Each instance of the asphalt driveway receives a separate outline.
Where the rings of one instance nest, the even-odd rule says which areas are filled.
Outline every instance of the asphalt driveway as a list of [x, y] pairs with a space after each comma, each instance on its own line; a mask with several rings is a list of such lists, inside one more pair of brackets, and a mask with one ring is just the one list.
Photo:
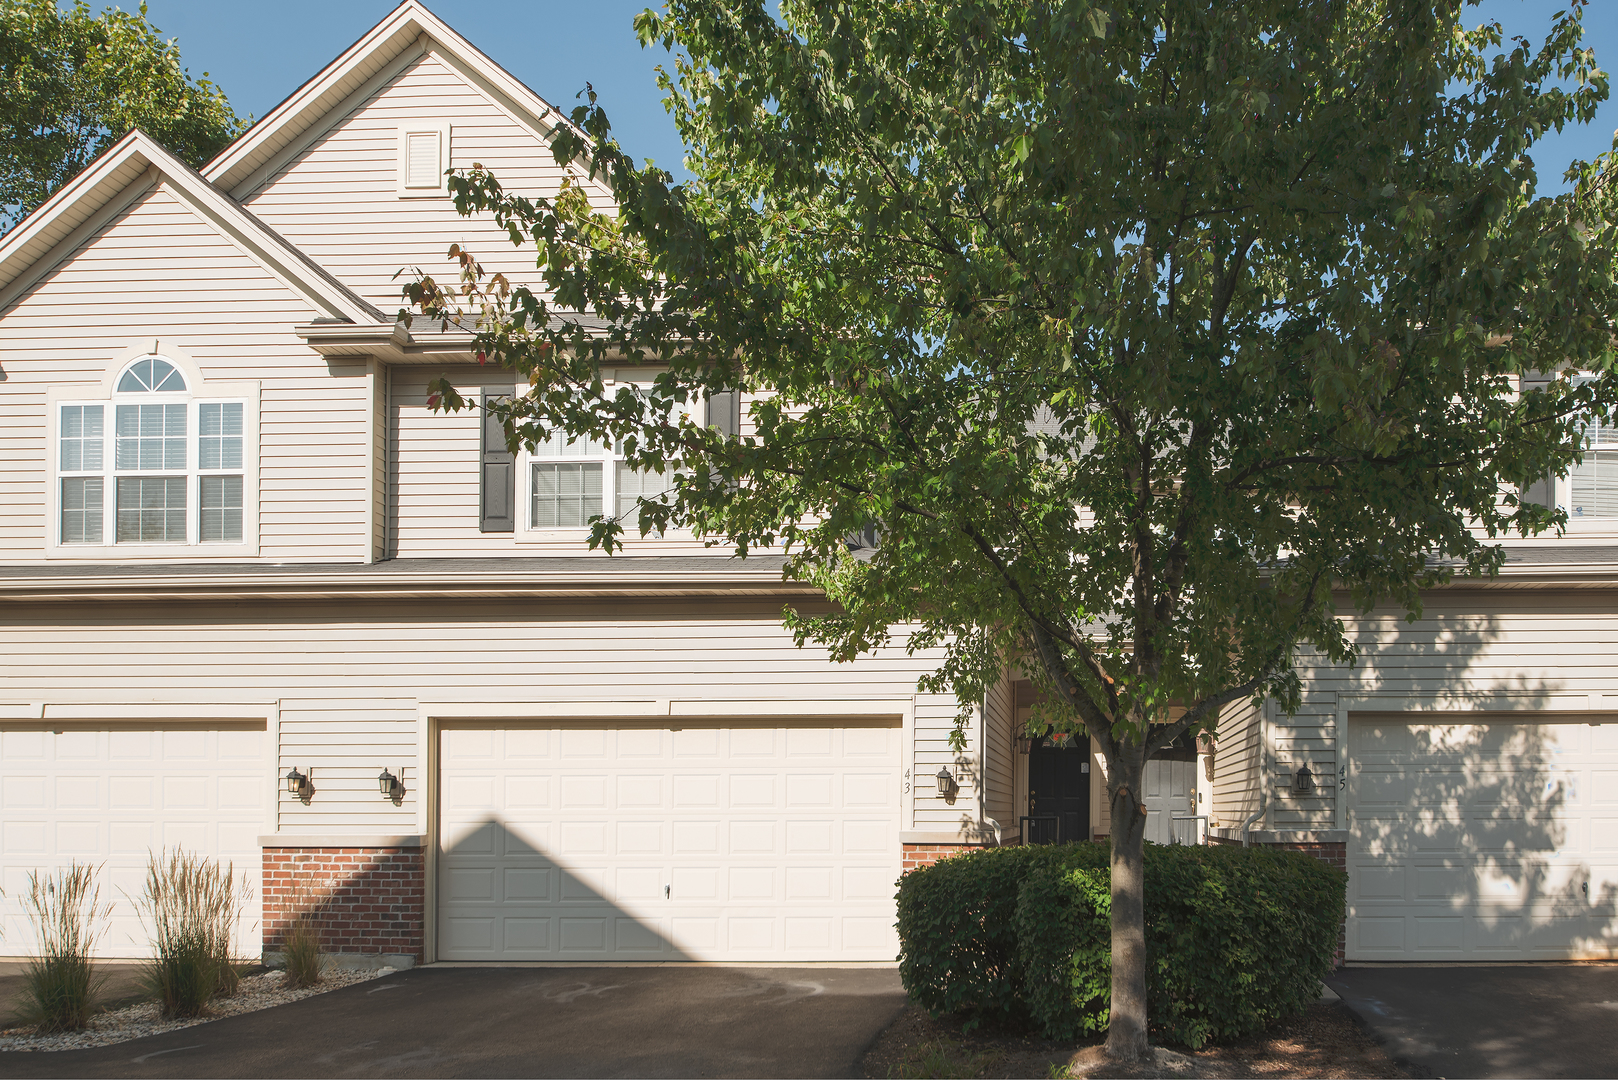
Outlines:
[[1618, 964], [1466, 965], [1436, 967], [1397, 966], [1343, 969], [1325, 981], [1383, 1042], [1390, 1056], [1441, 1077], [1612, 1077], [1618, 1072]]
[[305, 1077], [309, 1076], [492, 1077], [826, 1077], [853, 1076], [866, 1047], [901, 1011], [905, 998], [896, 969], [886, 968], [445, 968], [436, 966], [406, 971], [287, 1005], [122, 1044], [83, 1051], [0, 1054], [0, 1076], [74, 1077]]

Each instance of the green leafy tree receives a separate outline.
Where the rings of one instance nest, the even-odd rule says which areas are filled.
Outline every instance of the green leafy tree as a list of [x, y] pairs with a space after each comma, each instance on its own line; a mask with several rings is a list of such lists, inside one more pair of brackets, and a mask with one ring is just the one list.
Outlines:
[[230, 107], [222, 91], [206, 77], [196, 81], [181, 67], [178, 46], [147, 21], [144, 2], [136, 14], [112, 8], [93, 18], [83, 0], [62, 11], [53, 0], [0, 0], [0, 232], [8, 230], [92, 161], [101, 151], [138, 126], [192, 166], [200, 166], [238, 135], [245, 126]]
[[[1226, 705], [1265, 696], [1296, 707], [1298, 648], [1354, 660], [1333, 597], [1420, 609], [1422, 589], [1501, 566], [1496, 537], [1557, 527], [1561, 512], [1518, 498], [1519, 484], [1570, 467], [1582, 421], [1614, 400], [1607, 379], [1524, 384], [1525, 372], [1608, 371], [1613, 361], [1611, 162], [1578, 167], [1572, 193], [1537, 199], [1533, 142], [1547, 130], [1590, 119], [1608, 84], [1581, 42], [1581, 5], [1573, 2], [1542, 45], [1504, 39], [1497, 24], [1466, 30], [1461, 0], [1134, 0], [936, 4], [889, 0], [783, 1], [777, 19], [760, 0], [676, 0], [637, 21], [642, 38], [676, 53], [664, 84], [695, 178], [683, 184], [622, 154], [592, 93], [556, 141], [557, 159], [609, 179], [617, 210], [595, 205], [575, 183], [550, 200], [513, 196], [481, 167], [450, 181], [461, 211], [490, 213], [539, 259], [532, 290], [482, 273], [475, 253], [453, 248], [460, 275], [416, 277], [404, 290], [416, 313], [473, 328], [477, 354], [527, 375], [532, 387], [501, 410], [513, 440], [532, 445], [552, 431], [623, 442], [631, 466], [664, 472], [672, 488], [624, 519], [596, 520], [590, 542], [615, 550], [625, 531], [683, 526], [738, 552], [785, 548], [790, 575], [818, 584], [835, 604], [829, 613], [786, 612], [789, 627], [845, 660], [884, 644], [902, 623], [911, 649], [942, 648], [947, 659], [925, 685], [975, 702], [1013, 659], [1048, 691], [1040, 722], [1090, 734], [1105, 759], [1112, 826], [1110, 1056], [1133, 1061], [1149, 1048], [1142, 896], [1144, 762], [1186, 733], [1212, 732]], [[754, 395], [742, 435], [693, 423], [692, 403], [735, 387]], [[604, 386], [600, 366], [640, 361], [667, 364], [650, 396]], [[871, 526], [880, 540], [855, 558], [846, 538]], [[468, 405], [441, 379], [437, 406]]]

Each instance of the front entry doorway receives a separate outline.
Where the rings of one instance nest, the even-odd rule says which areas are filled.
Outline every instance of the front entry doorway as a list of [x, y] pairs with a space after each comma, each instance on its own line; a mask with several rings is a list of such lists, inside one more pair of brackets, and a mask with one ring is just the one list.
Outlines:
[[1090, 832], [1090, 740], [1087, 735], [1072, 737], [1058, 741], [1048, 736], [1034, 742], [1029, 752], [1029, 810], [1024, 837], [1031, 843], [1064, 843], [1088, 840]]

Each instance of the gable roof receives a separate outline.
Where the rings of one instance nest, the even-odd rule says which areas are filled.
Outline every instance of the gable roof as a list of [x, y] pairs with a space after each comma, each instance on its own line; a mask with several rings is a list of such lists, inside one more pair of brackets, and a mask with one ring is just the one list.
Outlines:
[[0, 312], [77, 247], [80, 242], [160, 179], [167, 182], [177, 199], [325, 317], [358, 323], [392, 323], [393, 319], [351, 290], [143, 132], [136, 129], [107, 150], [0, 240]]
[[424, 54], [430, 48], [498, 107], [544, 142], [560, 126], [574, 127], [565, 115], [461, 36], [417, 0], [406, 0], [316, 75], [302, 85], [205, 166], [201, 174], [213, 184], [237, 197], [246, 197], [245, 187], [284, 155], [330, 126], [334, 111], [395, 62]]

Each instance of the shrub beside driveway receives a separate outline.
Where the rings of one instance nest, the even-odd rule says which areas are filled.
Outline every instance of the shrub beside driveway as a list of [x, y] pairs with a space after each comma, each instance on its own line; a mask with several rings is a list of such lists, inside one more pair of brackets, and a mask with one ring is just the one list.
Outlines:
[[[1048, 1038], [1072, 1040], [1105, 1032], [1110, 972], [1108, 846], [1103, 842], [1047, 847], [1009, 847], [963, 854], [904, 875], [898, 893], [901, 974], [910, 997], [936, 1016], [959, 1016], [966, 1031], [983, 1022], [1026, 1023]], [[1195, 1048], [1251, 1036], [1279, 1018], [1298, 1015], [1318, 997], [1322, 980], [1334, 967], [1347, 875], [1307, 855], [1264, 848], [1147, 846], [1145, 884], [1148, 990], [1154, 1040]]]

